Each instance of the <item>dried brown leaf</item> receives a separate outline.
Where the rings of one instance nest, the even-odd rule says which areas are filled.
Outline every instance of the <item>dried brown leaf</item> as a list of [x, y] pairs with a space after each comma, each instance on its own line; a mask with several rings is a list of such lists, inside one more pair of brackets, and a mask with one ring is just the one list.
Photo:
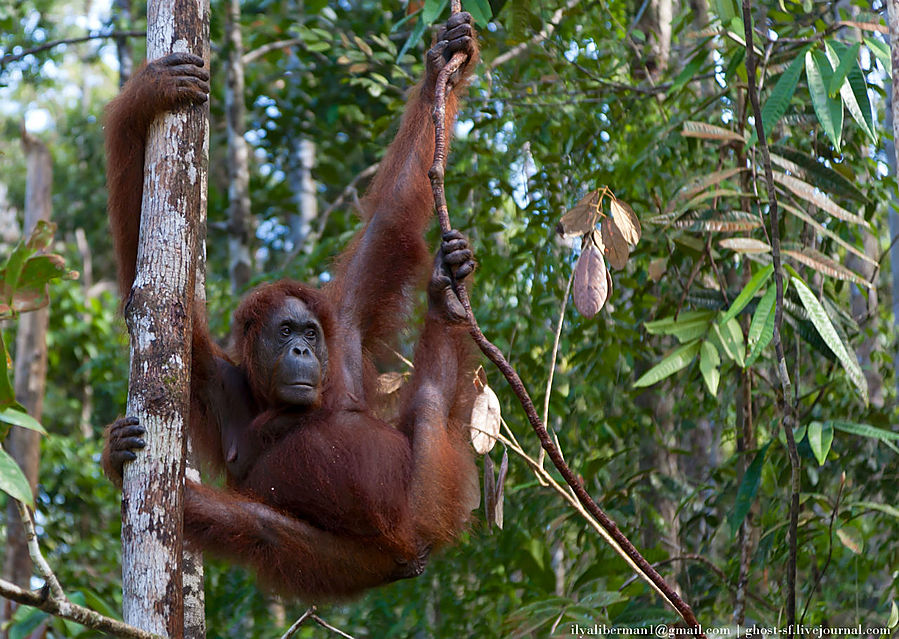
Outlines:
[[611, 200], [611, 206], [612, 220], [622, 236], [628, 244], [635, 246], [639, 241], [642, 233], [639, 220], [630, 206], [626, 203], [613, 197]]
[[819, 252], [809, 248], [804, 248], [801, 250], [791, 250], [787, 249], [783, 250], [783, 254], [803, 264], [812, 268], [825, 275], [838, 279], [853, 282], [859, 285], [869, 288], [873, 288], [873, 284], [848, 268]]
[[717, 171], [701, 178], [692, 181], [682, 188], [671, 201], [666, 208], [665, 213], [669, 213], [675, 210], [676, 204], [683, 201], [688, 201], [711, 186], [718, 184], [747, 169], [743, 167], [737, 167]]
[[401, 372], [387, 372], [378, 376], [377, 383], [378, 393], [382, 395], [388, 395], [397, 392], [401, 387], [406, 378], [406, 374]]
[[495, 519], [496, 507], [496, 488], [494, 464], [489, 454], [485, 454], [483, 460], [484, 467], [483, 472], [485, 518], [487, 523], [488, 529], [492, 529], [492, 526]]
[[603, 253], [607, 258], [612, 267], [619, 270], [625, 267], [629, 254], [629, 248], [627, 243], [617, 226], [608, 219], [601, 224], [601, 237], [603, 245]]
[[573, 300], [576, 308], [585, 318], [591, 318], [596, 315], [603, 306], [608, 297], [609, 291], [607, 272], [602, 254], [592, 241], [588, 241], [585, 245], [575, 267], [572, 287], [573, 291]]
[[731, 211], [724, 213], [710, 211], [698, 214], [689, 214], [674, 222], [674, 227], [692, 232], [741, 232], [750, 231], [763, 225], [760, 219], [757, 215], [741, 211]]
[[740, 134], [730, 130], [703, 122], [689, 121], [685, 121], [682, 131], [682, 136], [687, 137], [692, 137], [704, 139], [714, 139], [724, 141], [744, 141], [744, 137]]
[[586, 195], [573, 207], [563, 215], [557, 226], [557, 232], [564, 238], [578, 237], [587, 234], [593, 230], [601, 215], [600, 207], [601, 201], [601, 190], [594, 190]]
[[770, 252], [771, 248], [767, 243], [753, 238], [737, 237], [735, 238], [726, 238], [719, 241], [719, 245], [724, 248], [732, 250], [741, 253], [746, 253], [753, 254]]
[[503, 510], [504, 494], [504, 484], [508, 470], [508, 451], [504, 450], [494, 491], [495, 499], [495, 511], [493, 520], [499, 529], [503, 530], [503, 522], [504, 514]]
[[775, 181], [784, 186], [798, 196], [837, 218], [870, 228], [870, 224], [860, 216], [854, 214], [842, 207], [811, 185], [797, 178], [778, 172], [774, 172], [773, 177]]
[[847, 242], [838, 235], [825, 227], [809, 215], [800, 209], [784, 202], [778, 203], [783, 209], [801, 219], [822, 234], [830, 238], [836, 243], [863, 260], [876, 267], [879, 267], [879, 262], [873, 259], [858, 248]]
[[477, 453], [483, 455], [488, 453], [496, 443], [496, 436], [500, 430], [500, 406], [497, 396], [489, 386], [484, 386], [483, 391], [476, 396], [472, 409], [470, 427], [471, 442]]

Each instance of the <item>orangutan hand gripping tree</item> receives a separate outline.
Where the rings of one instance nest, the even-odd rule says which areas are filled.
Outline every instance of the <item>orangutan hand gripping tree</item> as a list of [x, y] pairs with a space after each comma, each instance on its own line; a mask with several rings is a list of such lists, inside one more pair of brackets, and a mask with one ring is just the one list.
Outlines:
[[[428, 313], [414, 354], [414, 372], [394, 425], [375, 416], [376, 374], [368, 354], [382, 342], [391, 340], [407, 321], [409, 294], [428, 258], [423, 233], [432, 216], [433, 204], [427, 173], [434, 154], [434, 131], [430, 113], [438, 73], [454, 52], [466, 52], [470, 58], [453, 81], [454, 91], [448, 100], [448, 122], [455, 116], [457, 92], [475, 65], [478, 51], [469, 13], [451, 16], [427, 55], [426, 77], [411, 93], [398, 134], [389, 147], [363, 203], [364, 227], [339, 259], [335, 278], [323, 291], [288, 279], [259, 286], [241, 301], [233, 317], [233, 352], [226, 354], [211, 340], [203, 313], [194, 317], [191, 381], [192, 389], [190, 429], [204, 459], [226, 475], [227, 491], [187, 481], [184, 518], [185, 536], [203, 549], [253, 567], [267, 584], [282, 593], [318, 599], [347, 597], [392, 580], [421, 574], [431, 549], [448, 543], [464, 528], [478, 498], [476, 474], [465, 433], [473, 392], [471, 355], [464, 314], [450, 284], [471, 274], [475, 265], [466, 241], [456, 230], [444, 235], [428, 287]], [[161, 112], [208, 99], [208, 76], [201, 59], [188, 54], [173, 54], [142, 67], [107, 109], [109, 215], [116, 244], [121, 294], [127, 301], [134, 278], [143, 178], [144, 147], [149, 124]], [[128, 416], [109, 426], [102, 465], [109, 476], [120, 482], [122, 468], [144, 444], [144, 429]]]

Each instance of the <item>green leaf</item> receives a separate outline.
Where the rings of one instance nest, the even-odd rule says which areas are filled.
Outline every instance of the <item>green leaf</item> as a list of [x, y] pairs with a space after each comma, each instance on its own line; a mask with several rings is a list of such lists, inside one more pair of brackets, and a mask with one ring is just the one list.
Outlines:
[[430, 25], [442, 14], [448, 3], [448, 0], [426, 0], [423, 8], [422, 19], [426, 25]]
[[711, 396], [716, 397], [720, 379], [720, 373], [719, 369], [720, 361], [720, 356], [714, 344], [707, 340], [702, 342], [700, 357], [700, 370], [709, 393]]
[[734, 317], [724, 324], [715, 324], [715, 331], [728, 357], [737, 363], [741, 368], [745, 366], [745, 346], [742, 331], [738, 321]]
[[4, 288], [3, 292], [5, 300], [11, 305], [13, 296], [17, 288], [20, 276], [26, 261], [35, 252], [26, 246], [23, 242], [19, 242], [13, 250], [8, 259], [3, 271]]
[[865, 404], [868, 404], [868, 393], [867, 382], [856, 359], [854, 354], [847, 351], [821, 303], [801, 278], [794, 271], [795, 287], [809, 318], [821, 337], [840, 362], [847, 373], [850, 379], [857, 388]]
[[700, 347], [700, 340], [695, 340], [677, 349], [648, 371], [643, 375], [634, 383], [634, 387], [644, 387], [652, 385], [668, 377], [681, 370], [691, 363], [699, 351]]
[[746, 471], [740, 484], [735, 502], [734, 509], [729, 516], [728, 520], [732, 535], [736, 535], [740, 527], [751, 507], [757, 493], [766, 454], [772, 441], [768, 441], [756, 454]]
[[[762, 108], [762, 123], [767, 137], [769, 137], [775, 126], [786, 111], [794, 94], [803, 66], [803, 60], [810, 47], [805, 47], [796, 57], [784, 73], [782, 73]], [[749, 139], [748, 145], [752, 147], [758, 139], [757, 126], [753, 131]]]
[[719, 320], [719, 324], [724, 324], [737, 316], [746, 306], [751, 301], [755, 294], [773, 273], [774, 269], [773, 265], [768, 265], [755, 273], [738, 296], [733, 302], [728, 310]]
[[0, 490], [6, 493], [12, 497], [28, 505], [33, 505], [33, 497], [31, 489], [27, 480], [20, 467], [6, 451], [0, 448]]
[[890, 505], [872, 502], [860, 501], [848, 505], [851, 507], [858, 507], [867, 509], [876, 510], [893, 517], [899, 520], [899, 508]]
[[775, 316], [774, 308], [776, 296], [776, 287], [772, 285], [762, 297], [755, 311], [748, 333], [748, 343], [751, 350], [746, 362], [747, 367], [752, 365], [763, 351], [773, 339]]
[[677, 318], [671, 316], [643, 324], [649, 334], [673, 335], [682, 343], [689, 342], [705, 335], [714, 317], [714, 311], [691, 311], [680, 314]]
[[[848, 197], [863, 203], [870, 203], [870, 199], [857, 187], [855, 183], [833, 169], [819, 162], [817, 158], [800, 151], [781, 145], [772, 145], [772, 151], [794, 165], [789, 167], [790, 172], [798, 173], [800, 177], [814, 184], [822, 190], [838, 196]], [[772, 157], [772, 160], [783, 166], [782, 162]]]
[[[840, 85], [840, 94], [843, 102], [852, 116], [860, 127], [873, 142], [877, 142], [877, 137], [872, 106], [867, 91], [867, 84], [857, 60], [853, 59], [853, 63], [850, 68], [846, 80]], [[825, 41], [826, 54], [831, 62], [836, 62], [838, 58], [847, 55], [848, 46], [843, 43], [835, 41], [831, 42]]]
[[397, 64], [399, 64], [406, 52], [420, 40], [431, 23], [423, 18], [417, 21], [410, 34], [397, 56]]
[[851, 68], [856, 62], [861, 45], [859, 41], [843, 54], [839, 58], [839, 62], [835, 70], [828, 87], [828, 94], [832, 97], [836, 96], [845, 80]]
[[492, 16], [492, 10], [488, 1], [489, 0], [467, 0], [464, 7], [473, 17], [477, 25], [483, 28], [486, 28]]
[[866, 37], [864, 40], [865, 43], [890, 76], [892, 75], [892, 71], [891, 54], [889, 46], [874, 37]]
[[821, 422], [813, 421], [808, 426], [808, 432], [809, 444], [812, 451], [820, 466], [823, 466], [831, 447], [833, 439], [833, 426], [822, 424]]
[[0, 412], [0, 421], [24, 428], [36, 431], [44, 435], [48, 435], [43, 426], [35, 419], [25, 412], [11, 408], [8, 408]]
[[805, 64], [811, 98], [814, 110], [825, 132], [833, 144], [835, 149], [840, 152], [843, 117], [842, 100], [830, 98], [827, 90], [833, 71], [827, 57], [822, 51], [807, 51], [805, 58]]
[[836, 430], [868, 438], [879, 440], [889, 447], [899, 455], [899, 448], [892, 442], [899, 441], [899, 433], [882, 429], [866, 424], [837, 420], [830, 420], [825, 423], [831, 426]]
[[707, 60], [707, 52], [704, 48], [700, 48], [698, 52], [683, 69], [675, 79], [672, 84], [670, 91], [671, 95], [675, 93], [688, 83], [699, 71]]

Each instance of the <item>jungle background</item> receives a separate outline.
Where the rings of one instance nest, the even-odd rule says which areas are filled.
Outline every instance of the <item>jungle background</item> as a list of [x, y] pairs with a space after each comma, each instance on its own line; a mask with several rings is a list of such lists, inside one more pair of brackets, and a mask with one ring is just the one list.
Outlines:
[[[899, 299], [895, 162], [889, 117], [890, 55], [884, 3], [783, 0], [752, 2], [763, 116], [773, 157], [787, 282], [782, 339], [793, 393], [785, 398], [773, 347], [774, 297], [766, 188], [747, 89], [742, 13], [734, 0], [583, 0], [515, 2], [463, 2], [478, 22], [483, 57], [459, 117], [446, 179], [452, 222], [469, 236], [480, 264], [471, 299], [481, 327], [515, 366], [555, 433], [566, 458], [590, 493], [687, 601], [705, 626], [780, 626], [785, 618], [791, 468], [799, 471], [796, 614], [808, 626], [894, 628], [899, 620], [899, 486], [896, 342]], [[38, 439], [39, 471], [32, 480], [40, 545], [70, 596], [115, 617], [121, 609], [119, 496], [98, 468], [102, 429], [125, 410], [128, 342], [114, 289], [114, 264], [105, 213], [102, 108], [144, 56], [145, 5], [131, 0], [9, 0], [0, 5], [0, 254], [6, 260], [2, 332], [12, 367], [19, 324], [32, 314], [12, 303], [28, 173], [22, 127], [52, 156], [52, 251], [65, 259], [49, 289], [49, 326], [41, 346], [48, 360], [39, 419], [48, 434]], [[284, 276], [325, 283], [332, 259], [359, 226], [352, 210], [397, 126], [406, 92], [421, 74], [432, 27], [449, 15], [444, 1], [213, 0], [207, 293], [212, 331], [226, 336], [235, 300], [257, 282]], [[432, 559], [424, 575], [370, 592], [357, 602], [319, 607], [321, 617], [355, 637], [493, 637], [572, 636], [572, 625], [649, 626], [677, 619], [571, 508], [512, 452], [499, 506], [478, 512], [460, 543]], [[605, 186], [634, 210], [643, 227], [639, 244], [609, 257], [613, 287], [600, 313], [588, 319], [566, 298], [584, 234], [558, 235], [558, 220], [586, 195]], [[206, 594], [209, 637], [277, 637], [306, 607], [264, 593], [243, 569], [207, 560]], [[10, 637], [83, 637], [97, 633], [22, 606], [6, 627]], [[484, 363], [509, 429], [534, 460], [540, 446], [500, 374]], [[793, 407], [798, 464], [791, 464], [779, 404]], [[41, 584], [15, 568], [13, 544], [6, 544], [5, 577], [28, 587]], [[506, 447], [501, 442], [491, 451], [490, 484]], [[18, 512], [10, 505], [0, 519], [2, 538]], [[302, 627], [297, 637], [328, 636], [321, 627]], [[2, 466], [6, 491], [14, 471]], [[398, 348], [409, 354], [414, 332]]]

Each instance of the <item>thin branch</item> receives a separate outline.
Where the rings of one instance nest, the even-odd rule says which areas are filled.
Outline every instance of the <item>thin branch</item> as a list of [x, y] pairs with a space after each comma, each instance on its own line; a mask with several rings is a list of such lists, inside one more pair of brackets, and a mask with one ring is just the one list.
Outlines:
[[380, 166], [380, 162], [376, 162], [359, 172], [344, 189], [341, 193], [319, 216], [319, 221], [318, 226], [314, 233], [310, 234], [300, 245], [294, 247], [287, 255], [282, 264], [282, 268], [286, 267], [292, 261], [298, 256], [304, 246], [314, 243], [319, 238], [323, 235], [325, 227], [331, 213], [344, 204], [348, 198], [355, 197], [358, 192], [357, 187], [359, 182], [375, 174]]
[[303, 43], [303, 39], [295, 38], [270, 42], [250, 51], [244, 53], [241, 59], [243, 65], [251, 64], [261, 57], [274, 50], [290, 47]]
[[562, 20], [566, 12], [574, 8], [582, 0], [569, 0], [565, 5], [556, 10], [543, 29], [528, 41], [519, 44], [493, 59], [487, 66], [487, 71], [490, 72], [497, 67], [522, 54], [530, 48], [549, 38], [554, 32]]
[[781, 336], [781, 329], [783, 317], [783, 296], [784, 290], [780, 246], [778, 206], [772, 168], [756, 83], [757, 60], [753, 42], [752, 22], [750, 0], [742, 0], [742, 8], [746, 46], [746, 63], [748, 78], [748, 91], [757, 130], [758, 145], [763, 159], [769, 207], [770, 232], [776, 289], [774, 334], [773, 339], [777, 362], [777, 370], [783, 393], [778, 395], [778, 405], [781, 415], [781, 425], [786, 438], [791, 468], [791, 497], [789, 513], [789, 556], [787, 568], [787, 581], [786, 622], [789, 626], [788, 637], [792, 639], [796, 622], [796, 579], [799, 494], [801, 484], [800, 461], [792, 428], [794, 422], [791, 404], [793, 394]]
[[136, 37], [142, 37], [146, 36], [146, 31], [116, 31], [101, 33], [93, 33], [86, 36], [51, 41], [16, 54], [8, 54], [0, 58], [0, 67], [3, 67], [12, 62], [18, 61], [29, 55], [33, 55], [64, 44], [75, 44], [98, 39]]
[[329, 624], [316, 614], [317, 607], [313, 605], [309, 607], [293, 625], [284, 633], [280, 639], [290, 639], [306, 621], [311, 620], [326, 629], [346, 639], [354, 639], [354, 637], [339, 629]]
[[[574, 268], [571, 273], [568, 279], [560, 311], [559, 318], [555, 332], [549, 371], [545, 394], [543, 412], [543, 423], [548, 425], [549, 406], [552, 389], [557, 356], [564, 319], [574, 274]], [[539, 466], [543, 467], [546, 451], [541, 447], [538, 459]], [[554, 442], [559, 446], [559, 441], [555, 432], [553, 431]]]
[[42, 554], [39, 547], [31, 510], [20, 502], [16, 501], [26, 533], [26, 538], [30, 556], [40, 575], [45, 581], [45, 585], [38, 591], [29, 591], [7, 581], [0, 579], [0, 596], [23, 605], [34, 607], [54, 616], [76, 622], [86, 627], [128, 639], [161, 639], [159, 636], [134, 627], [74, 603], [67, 599], [57, 578]]
[[809, 594], [800, 619], [800, 624], [803, 623], [811, 601], [820, 584], [832, 558], [833, 546], [833, 532], [835, 520], [838, 513], [846, 478], [845, 470], [841, 475], [841, 479], [833, 509], [831, 513], [829, 524], [828, 550], [826, 559], [816, 578], [815, 583], [812, 590]]
[[[701, 627], [692, 610], [641, 554], [621, 531], [616, 524], [594, 501], [564, 460], [558, 447], [554, 444], [538, 414], [531, 398], [514, 368], [510, 365], [500, 350], [484, 336], [474, 316], [468, 294], [463, 284], [454, 282], [454, 289], [466, 312], [470, 334], [485, 356], [499, 368], [523, 407], [532, 427], [551, 460], [573, 491], [578, 501], [598, 523], [602, 530], [601, 534], [618, 554], [677, 612], [692, 630], [694, 635], [704, 637]], [[435, 146], [434, 161], [428, 173], [430, 179], [438, 217], [442, 230], [447, 233], [451, 228], [444, 187], [445, 163], [447, 148], [446, 123], [446, 97], [449, 77], [466, 61], [466, 55], [460, 52], [455, 54], [443, 68], [437, 78], [433, 114], [435, 130]], [[452, 13], [460, 11], [460, 1], [452, 0]]]

